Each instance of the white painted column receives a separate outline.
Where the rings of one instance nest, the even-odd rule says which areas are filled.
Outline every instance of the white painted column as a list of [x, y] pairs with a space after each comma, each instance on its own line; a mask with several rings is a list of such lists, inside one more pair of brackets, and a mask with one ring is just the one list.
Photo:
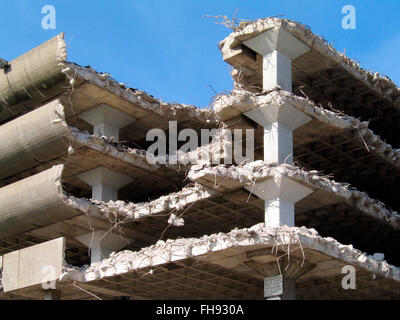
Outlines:
[[[118, 200], [118, 189], [119, 189], [132, 181], [132, 179], [122, 174], [103, 167], [99, 167], [78, 175], [79, 178], [88, 184], [92, 186], [92, 199], [106, 202]], [[76, 239], [85, 245], [90, 248], [91, 263], [99, 262], [106, 258], [108, 258], [111, 252], [115, 252], [126, 246], [130, 241], [120, 236], [104, 230], [96, 230], [96, 231], [76, 237]]]
[[[272, 90], [279, 87], [284, 91], [292, 92], [292, 60], [309, 51], [309, 47], [297, 38], [282, 28], [275, 28], [262, 33], [244, 42], [244, 44], [259, 54], [263, 56], [263, 91]], [[312, 119], [288, 104], [278, 105], [270, 104], [245, 113], [245, 115], [260, 125], [264, 127], [264, 161], [281, 164], [285, 163], [293, 164], [293, 131]], [[247, 188], [265, 201], [265, 225], [273, 227], [278, 227], [283, 225], [294, 226], [295, 222], [294, 204], [312, 192], [310, 188], [300, 184], [282, 175], [257, 184], [254, 188]], [[279, 298], [290, 299], [295, 299], [295, 280], [283, 281], [284, 277], [280, 277], [285, 290]], [[265, 282], [274, 281], [274, 277], [266, 277]]]
[[77, 116], [87, 122], [93, 126], [93, 132], [95, 136], [102, 137], [100, 136], [114, 137], [114, 141], [117, 142], [119, 141], [119, 130], [134, 121], [136, 119], [127, 114], [109, 106], [104, 104], [98, 106], [90, 109], [80, 114]]

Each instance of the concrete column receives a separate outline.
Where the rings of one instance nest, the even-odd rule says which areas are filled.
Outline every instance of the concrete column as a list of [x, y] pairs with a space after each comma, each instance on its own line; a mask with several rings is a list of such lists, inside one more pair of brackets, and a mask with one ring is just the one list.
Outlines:
[[111, 253], [118, 251], [129, 244], [131, 241], [123, 237], [104, 230], [99, 230], [83, 235], [82, 235], [75, 238], [86, 246], [90, 248], [91, 259], [91, 263], [101, 262], [104, 259], [108, 258]]
[[[99, 167], [78, 175], [79, 178], [88, 184], [92, 186], [92, 199], [106, 202], [118, 200], [118, 189], [119, 189], [132, 181], [132, 179], [122, 174], [103, 167]], [[90, 248], [91, 263], [99, 262], [106, 258], [108, 258], [111, 252], [116, 252], [127, 245], [130, 241], [105, 230], [96, 230], [93, 234], [93, 232], [76, 237], [76, 239], [85, 245]]]
[[290, 226], [294, 226], [295, 222], [294, 209], [294, 204], [307, 196], [313, 192], [313, 189], [306, 186], [295, 181], [290, 178], [283, 175], [278, 175], [274, 177], [257, 183], [253, 186], [247, 186], [246, 189], [265, 201], [265, 225], [272, 227], [279, 227], [285, 225]]
[[287, 91], [292, 93], [292, 61], [299, 56], [302, 55], [310, 50], [310, 48], [300, 40], [284, 29], [280, 28], [281, 29], [271, 29], [245, 41], [244, 44], [259, 54], [263, 56], [263, 90], [271, 90], [278, 86]]
[[284, 90], [290, 92], [292, 91], [292, 79], [291, 64], [291, 60], [283, 54], [276, 50], [273, 51], [263, 56], [263, 89], [266, 90], [274, 88], [277, 86], [281, 87]]
[[[308, 46], [283, 28], [273, 28], [245, 41], [244, 44], [259, 54], [263, 56], [263, 90], [267, 91], [279, 87], [285, 91], [292, 92], [292, 60], [310, 50]], [[312, 119], [288, 104], [282, 105], [268, 105], [250, 111], [244, 114], [257, 123], [264, 127], [264, 161], [282, 164], [283, 163], [293, 164], [293, 131]], [[294, 226], [295, 220], [293, 204], [309, 194], [312, 190], [287, 178], [281, 177], [274, 181], [269, 181], [256, 185], [256, 195], [265, 200], [265, 223], [269, 226], [278, 227], [283, 225]], [[286, 285], [283, 295], [284, 298], [295, 298], [294, 281], [290, 280], [282, 280]], [[270, 280], [266, 277], [266, 281]]]
[[289, 257], [280, 252], [278, 256], [283, 256], [280, 258], [271, 254], [269, 249], [262, 249], [250, 252], [246, 255], [250, 260], [246, 262], [246, 265], [264, 277], [264, 297], [268, 300], [295, 300], [296, 286], [296, 279], [312, 270], [315, 266], [293, 257]]
[[293, 164], [293, 131], [311, 121], [311, 118], [294, 107], [286, 103], [279, 105], [272, 103], [249, 111], [244, 113], [245, 116], [253, 120], [264, 128], [264, 161], [282, 164], [283, 163]]
[[101, 105], [79, 114], [78, 117], [89, 123], [93, 126], [94, 135], [101, 137], [102, 136], [114, 137], [114, 141], [119, 142], [119, 130], [136, 120], [129, 115], [116, 109], [102, 103]]
[[107, 202], [111, 200], [114, 201], [118, 200], [118, 189], [126, 185], [132, 181], [132, 179], [122, 174], [103, 167], [100, 167], [87, 171], [78, 175], [79, 178], [91, 186], [92, 186], [92, 198], [96, 200]]

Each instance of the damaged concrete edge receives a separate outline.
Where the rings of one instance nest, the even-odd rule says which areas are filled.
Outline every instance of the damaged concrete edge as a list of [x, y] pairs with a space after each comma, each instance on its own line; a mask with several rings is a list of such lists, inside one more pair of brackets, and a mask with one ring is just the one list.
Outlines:
[[228, 233], [221, 233], [204, 236], [200, 238], [190, 238], [162, 241], [136, 252], [126, 251], [111, 254], [109, 258], [88, 267], [78, 268], [71, 266], [65, 266], [60, 281], [69, 281], [74, 280], [82, 282], [88, 282], [136, 271], [141, 269], [158, 267], [173, 262], [200, 257], [210, 263], [219, 263], [207, 255], [214, 252], [228, 255], [230, 249], [243, 248], [243, 252], [250, 251], [254, 248], [278, 246], [288, 252], [288, 246], [291, 245], [291, 252], [296, 244], [303, 248], [312, 250], [363, 269], [371, 273], [400, 282], [400, 269], [384, 261], [380, 262], [375, 260], [371, 256], [356, 249], [351, 245], [344, 245], [331, 238], [324, 238], [318, 235], [317, 231], [303, 227], [289, 227], [269, 228], [262, 223], [249, 228], [232, 230]]
[[211, 187], [220, 186], [227, 186], [227, 188], [236, 189], [246, 186], [254, 186], [254, 184], [273, 177], [274, 178], [283, 175], [312, 188], [326, 191], [342, 198], [344, 202], [358, 209], [364, 213], [390, 225], [397, 230], [400, 229], [400, 215], [395, 211], [389, 209], [380, 201], [370, 198], [365, 192], [361, 192], [349, 186], [349, 184], [337, 182], [333, 180], [319, 175], [317, 171], [306, 171], [294, 166], [286, 164], [281, 165], [268, 163], [261, 161], [256, 161], [251, 163], [240, 166], [232, 166], [228, 167], [221, 165], [212, 167], [194, 166], [188, 174], [189, 178], [194, 181]]
[[123, 201], [112, 201], [106, 202], [83, 198], [77, 198], [64, 192], [62, 186], [62, 177], [64, 165], [57, 165], [45, 171], [14, 183], [0, 189], [0, 200], [3, 206], [0, 210], [0, 239], [49, 225], [83, 214], [89, 217], [99, 218], [109, 222], [122, 224], [132, 221], [139, 221], [144, 218], [158, 216], [165, 216], [169, 223], [175, 223], [168, 218], [198, 201], [219, 195], [218, 191], [196, 184], [192, 186], [184, 187], [181, 191], [167, 195], [146, 203], [127, 203]]
[[[82, 67], [72, 62], [67, 62], [67, 52], [64, 32], [20, 56], [10, 62], [10, 71], [0, 76], [0, 122], [22, 113], [53, 98], [58, 97], [64, 93], [70, 94], [76, 87], [86, 82], [90, 83], [111, 93], [121, 97], [145, 110], [153, 112], [164, 118], [176, 119], [189, 117], [206, 125], [216, 122], [214, 115], [210, 110], [201, 109], [194, 106], [175, 103], [165, 103], [140, 90], [131, 89], [113, 79], [109, 74], [98, 72], [89, 67]], [[46, 83], [51, 83], [51, 87]], [[69, 84], [70, 88], [65, 87]]]
[[265, 31], [272, 29], [278, 29], [283, 28], [301, 40], [318, 53], [330, 59], [333, 63], [342, 67], [357, 79], [361, 81], [377, 93], [385, 98], [399, 108], [400, 106], [400, 89], [393, 81], [386, 77], [382, 77], [377, 73], [373, 73], [360, 67], [360, 64], [347, 57], [346, 55], [338, 51], [330, 44], [320, 36], [314, 34], [309, 28], [302, 24], [291, 20], [275, 18], [262, 18], [255, 21], [241, 24], [236, 31], [220, 42], [219, 47], [224, 56], [231, 50], [246, 40], [251, 38]]
[[11, 236], [32, 230], [73, 217], [80, 213], [65, 205], [63, 198], [62, 178], [62, 174], [64, 167], [63, 165], [57, 165], [47, 170], [14, 183], [6, 186], [0, 189], [0, 239], [6, 238]]
[[213, 112], [209, 110], [199, 108], [194, 106], [175, 103], [167, 103], [155, 98], [143, 91], [129, 88], [123, 84], [119, 83], [108, 74], [99, 72], [89, 67], [82, 67], [72, 62], [64, 63], [64, 67], [62, 71], [70, 81], [75, 81], [76, 77], [80, 78], [89, 83], [106, 90], [117, 96], [121, 97], [145, 110], [155, 113], [164, 118], [172, 120], [177, 119], [185, 115], [192, 119], [197, 120], [203, 124], [207, 124], [217, 122]]
[[3, 121], [18, 114], [24, 112], [35, 105], [42, 103], [58, 94], [62, 91], [60, 84], [64, 79], [61, 70], [67, 58], [66, 45], [64, 39], [64, 32], [55, 37], [11, 61], [10, 61], [8, 69], [0, 74], [0, 121]]
[[395, 149], [389, 144], [384, 141], [368, 127], [369, 123], [365, 121], [363, 122], [354, 117], [345, 115], [339, 114], [317, 104], [310, 100], [282, 90], [276, 90], [263, 94], [255, 94], [248, 91], [235, 89], [229, 95], [220, 95], [213, 105], [216, 115], [220, 117], [223, 122], [237, 117], [250, 110], [271, 104], [278, 105], [289, 104], [314, 119], [315, 119], [336, 130], [344, 131], [346, 130], [350, 131], [354, 138], [358, 140], [368, 152], [374, 153], [393, 165], [400, 167], [400, 149]]
[[56, 99], [49, 103], [1, 126], [0, 127], [0, 135], [3, 139], [4, 143], [0, 145], [0, 178], [6, 178], [33, 168], [42, 166], [49, 161], [54, 161], [66, 155], [71, 155], [78, 149], [86, 147], [150, 172], [156, 171], [160, 166], [150, 164], [147, 160], [146, 155], [146, 151], [137, 149], [127, 148], [122, 149], [107, 142], [107, 137], [97, 137], [86, 132], [83, 132], [76, 128], [68, 126], [65, 116], [65, 108], [60, 100]]
[[163, 165], [155, 164], [151, 164], [147, 161], [146, 152], [147, 151], [133, 148], [121, 148], [108, 142], [106, 137], [99, 137], [90, 134], [86, 132], [83, 132], [78, 129], [73, 127], [69, 127], [69, 136], [71, 140], [77, 144], [80, 148], [85, 146], [91, 149], [102, 153], [136, 167], [145, 170], [149, 172], [153, 172], [159, 169]]
[[215, 196], [221, 193], [210, 188], [206, 188], [199, 184], [195, 184], [194, 186], [184, 187], [181, 191], [169, 194], [149, 202], [141, 203], [127, 203], [123, 201], [110, 201], [107, 203], [101, 201], [78, 198], [71, 196], [65, 196], [64, 201], [69, 207], [94, 217], [104, 219], [110, 221], [117, 221], [122, 224], [132, 221], [139, 221], [148, 217], [161, 216], [169, 217], [172, 213], [176, 213], [196, 202]]
[[57, 99], [42, 107], [28, 113], [1, 126], [0, 127], [0, 135], [3, 139], [3, 143], [0, 146], [0, 178], [8, 177], [56, 158], [67, 152], [68, 136], [69, 131], [65, 120], [63, 107]]

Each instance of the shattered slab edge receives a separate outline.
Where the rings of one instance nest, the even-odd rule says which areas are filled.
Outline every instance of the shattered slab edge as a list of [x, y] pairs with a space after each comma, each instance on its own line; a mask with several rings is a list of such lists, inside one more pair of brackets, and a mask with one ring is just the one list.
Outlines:
[[337, 64], [345, 69], [357, 79], [361, 81], [389, 101], [395, 104], [397, 108], [400, 108], [400, 88], [391, 80], [387, 77], [383, 77], [376, 73], [363, 69], [360, 64], [349, 58], [344, 54], [338, 51], [323, 38], [313, 33], [310, 28], [300, 23], [286, 19], [272, 18], [261, 18], [257, 20], [245, 23], [234, 32], [220, 42], [219, 47], [223, 54], [244, 41], [270, 29], [275, 29], [284, 28], [304, 42], [314, 50], [320, 54], [332, 60]]
[[284, 175], [298, 182], [306, 185], [314, 189], [318, 189], [333, 193], [342, 198], [345, 203], [357, 208], [363, 212], [392, 226], [399, 231], [400, 227], [400, 215], [395, 211], [389, 209], [380, 201], [370, 198], [367, 193], [356, 190], [346, 183], [337, 182], [331, 179], [319, 175], [317, 171], [306, 171], [298, 167], [287, 164], [278, 165], [278, 164], [264, 162], [260, 160], [239, 166], [228, 166], [222, 165], [211, 167], [195, 166], [189, 171], [188, 176], [191, 180], [201, 183], [201, 177], [205, 175], [209, 175], [220, 178], [238, 180], [238, 188], [245, 186], [251, 186], [260, 181], [276, 176]]
[[162, 215], [169, 216], [170, 213], [179, 211], [191, 204], [201, 200], [215, 196], [219, 194], [219, 192], [203, 186], [199, 184], [195, 184], [194, 186], [184, 187], [181, 191], [169, 194], [149, 202], [141, 203], [127, 203], [122, 200], [105, 202], [91, 199], [79, 198], [69, 195], [64, 195], [64, 202], [70, 207], [81, 212], [97, 218], [105, 219], [109, 221], [118, 221], [121, 223], [126, 223], [130, 221], [139, 221], [145, 218], [158, 215]]
[[269, 247], [277, 245], [281, 247], [301, 243], [302, 247], [317, 251], [344, 262], [364, 269], [370, 272], [400, 282], [400, 269], [384, 261], [380, 262], [373, 259], [373, 257], [356, 249], [351, 245], [344, 245], [332, 238], [324, 238], [318, 235], [317, 231], [303, 227], [288, 227], [270, 228], [261, 223], [249, 228], [232, 230], [228, 233], [221, 233], [195, 238], [160, 241], [153, 245], [135, 252], [126, 250], [118, 253], [112, 253], [109, 258], [88, 267], [78, 268], [66, 265], [63, 273], [60, 277], [60, 281], [73, 281], [88, 282], [136, 271], [147, 268], [160, 266], [172, 262], [204, 256], [212, 252], [219, 252], [234, 248], [242, 247], [246, 250], [250, 250], [254, 247], [265, 246]]
[[250, 110], [270, 104], [282, 105], [286, 103], [291, 105], [314, 119], [318, 120], [336, 129], [344, 131], [345, 130], [358, 131], [359, 137], [367, 147], [369, 152], [375, 153], [386, 161], [400, 168], [400, 149], [396, 149], [384, 141], [368, 127], [369, 123], [367, 121], [363, 121], [351, 116], [339, 114], [321, 106], [308, 99], [304, 98], [282, 90], [274, 90], [265, 94], [255, 94], [245, 90], [239, 90], [235, 89], [228, 95], [222, 95], [215, 101], [214, 106], [215, 113], [219, 115], [231, 107], [241, 113], [244, 113]]
[[205, 109], [201, 109], [196, 106], [176, 103], [167, 103], [155, 98], [149, 94], [143, 91], [129, 88], [124, 84], [118, 82], [108, 74], [96, 71], [90, 67], [83, 67], [72, 62], [65, 62], [62, 71], [70, 81], [75, 81], [75, 77], [77, 76], [87, 82], [106, 90], [115, 95], [121, 97], [145, 110], [154, 112], [160, 116], [165, 118], [169, 118], [172, 120], [180, 114], [187, 113], [190, 118], [198, 121], [203, 124], [207, 124], [217, 122], [214, 114], [212, 111]]

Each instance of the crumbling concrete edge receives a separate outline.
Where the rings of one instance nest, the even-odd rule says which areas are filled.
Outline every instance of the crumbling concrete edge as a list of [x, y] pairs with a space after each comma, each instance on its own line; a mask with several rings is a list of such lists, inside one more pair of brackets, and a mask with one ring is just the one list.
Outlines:
[[[277, 245], [281, 248], [291, 245], [293, 251], [293, 245], [301, 243], [302, 247], [317, 251], [344, 262], [366, 270], [371, 273], [400, 282], [400, 269], [384, 261], [380, 262], [375, 260], [371, 256], [356, 249], [351, 245], [344, 245], [332, 238], [324, 238], [318, 235], [317, 231], [303, 227], [288, 227], [270, 228], [261, 223], [249, 228], [232, 230], [228, 233], [221, 233], [204, 236], [200, 238], [190, 238], [162, 241], [136, 252], [126, 251], [111, 254], [109, 258], [88, 267], [78, 268], [67, 265], [59, 281], [73, 281], [88, 282], [136, 271], [147, 268], [160, 266], [171, 262], [201, 257], [213, 252], [218, 252], [240, 247], [249, 251], [254, 247], [260, 248], [260, 246], [271, 247]], [[210, 259], [210, 263], [214, 262]]]
[[321, 106], [308, 99], [304, 98], [282, 90], [275, 90], [265, 94], [255, 94], [248, 91], [235, 89], [228, 95], [222, 95], [217, 98], [214, 104], [214, 109], [217, 116], [222, 114], [222, 121], [224, 121], [224, 116], [227, 117], [230, 109], [236, 113], [244, 113], [255, 108], [271, 104], [281, 105], [285, 103], [289, 104], [313, 118], [335, 129], [343, 131], [348, 130], [354, 133], [356, 139], [359, 139], [368, 152], [374, 153], [396, 167], [400, 168], [400, 149], [395, 149], [389, 144], [384, 141], [368, 127], [369, 123], [365, 121], [361, 121], [355, 117], [339, 114]]
[[180, 114], [186, 113], [190, 118], [199, 121], [201, 124], [206, 125], [217, 121], [212, 111], [205, 109], [201, 109], [195, 106], [176, 103], [166, 103], [158, 99], [157, 99], [143, 91], [129, 88], [123, 84], [119, 83], [108, 74], [99, 72], [89, 67], [83, 67], [71, 62], [66, 62], [62, 71], [71, 80], [75, 81], [76, 76], [84, 81], [106, 90], [117, 96], [119, 96], [147, 111], [154, 112], [160, 116], [171, 120], [178, 119]]
[[[31, 104], [26, 102], [23, 97], [27, 100], [37, 99], [37, 104], [42, 103], [51, 98], [55, 93], [54, 88], [50, 90], [44, 83], [49, 80], [55, 81], [60, 84], [62, 75], [61, 70], [67, 58], [66, 44], [64, 40], [65, 35], [62, 33], [47, 41], [14, 59], [10, 62], [11, 68], [9, 72], [14, 72], [13, 77], [6, 73], [0, 77], [0, 107], [5, 109], [0, 114], [1, 121], [4, 121], [33, 107]], [[47, 93], [54, 91], [50, 96]], [[32, 94], [37, 96], [32, 99]]]
[[231, 179], [237, 181], [237, 189], [246, 186], [251, 186], [258, 182], [275, 176], [284, 175], [313, 189], [318, 189], [333, 193], [342, 198], [343, 201], [365, 213], [390, 225], [396, 229], [400, 229], [400, 215], [395, 211], [389, 209], [380, 201], [370, 198], [367, 193], [356, 190], [346, 183], [337, 182], [324, 176], [320, 176], [317, 171], [306, 171], [298, 167], [287, 164], [280, 165], [271, 163], [267, 163], [260, 160], [239, 166], [229, 166], [221, 165], [212, 167], [210, 166], [193, 166], [187, 176], [192, 180], [201, 183], [201, 178], [205, 175], [226, 180]]
[[65, 203], [72, 208], [81, 212], [97, 218], [105, 219], [113, 223], [126, 223], [130, 221], [139, 221], [148, 217], [159, 215], [165, 215], [167, 218], [170, 213], [175, 212], [175, 213], [200, 200], [216, 196], [221, 193], [210, 188], [206, 188], [199, 184], [192, 186], [185, 187], [180, 191], [166, 195], [152, 201], [141, 203], [127, 203], [121, 200], [115, 201], [110, 201], [107, 203], [101, 201], [83, 198], [77, 198], [73, 196], [64, 196]]
[[393, 81], [386, 77], [382, 77], [377, 73], [373, 73], [362, 68], [360, 64], [349, 58], [344, 54], [338, 51], [323, 38], [313, 33], [310, 28], [300, 23], [286, 19], [272, 18], [261, 18], [256, 21], [252, 21], [247, 23], [242, 23], [237, 30], [220, 42], [219, 47], [223, 54], [246, 40], [255, 36], [265, 31], [272, 29], [278, 29], [283, 28], [301, 40], [318, 53], [330, 59], [336, 64], [342, 67], [352, 75], [392, 103], [399, 109], [400, 107], [400, 89]]
[[[1, 166], [0, 173], [0, 178], [7, 178], [6, 174], [10, 174], [8, 177], [30, 170], [35, 167], [39, 167], [49, 161], [54, 161], [68, 154], [71, 155], [78, 149], [86, 147], [150, 172], [156, 171], [161, 166], [150, 164], [147, 160], [146, 151], [137, 149], [121, 147], [109, 141], [107, 137], [97, 137], [74, 127], [69, 126], [65, 118], [65, 107], [58, 98], [49, 103], [1, 126], [0, 133], [5, 140], [15, 142], [12, 144], [6, 143], [0, 146], [0, 162]], [[15, 163], [22, 163], [26, 166], [20, 171], [15, 170], [13, 167]], [[32, 125], [35, 131], [29, 130]]]
[[38, 227], [55, 223], [70, 218], [79, 214], [79, 213], [66, 206], [63, 200], [62, 176], [64, 165], [56, 165], [49, 169], [6, 186], [0, 189], [0, 201], [2, 204], [0, 207], [0, 221], [1, 219], [0, 238], [6, 238], [18, 234], [30, 231]]

